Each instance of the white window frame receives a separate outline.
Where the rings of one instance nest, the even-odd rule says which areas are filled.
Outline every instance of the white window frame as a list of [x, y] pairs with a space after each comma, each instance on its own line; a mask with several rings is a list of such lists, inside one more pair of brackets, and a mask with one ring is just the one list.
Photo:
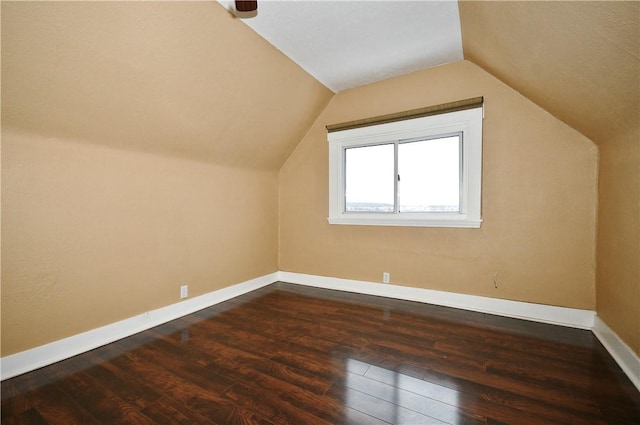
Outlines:
[[[479, 228], [482, 221], [481, 212], [482, 164], [482, 133], [483, 107], [464, 110], [336, 131], [328, 132], [329, 152], [329, 223], [341, 225], [410, 226], [428, 227]], [[454, 133], [462, 133], [460, 211], [443, 213], [379, 213], [345, 212], [345, 150], [350, 147], [374, 145], [400, 142], [413, 139], [443, 137]]]

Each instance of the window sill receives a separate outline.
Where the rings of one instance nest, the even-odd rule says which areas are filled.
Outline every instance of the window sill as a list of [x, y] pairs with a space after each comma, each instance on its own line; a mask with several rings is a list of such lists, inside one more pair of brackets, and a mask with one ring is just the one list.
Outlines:
[[422, 227], [443, 228], [481, 228], [482, 219], [471, 219], [459, 217], [436, 218], [416, 218], [412, 217], [402, 218], [397, 216], [391, 217], [381, 217], [361, 216], [357, 217], [342, 216], [338, 217], [328, 217], [328, 223], [334, 225], [353, 225], [378, 226]]

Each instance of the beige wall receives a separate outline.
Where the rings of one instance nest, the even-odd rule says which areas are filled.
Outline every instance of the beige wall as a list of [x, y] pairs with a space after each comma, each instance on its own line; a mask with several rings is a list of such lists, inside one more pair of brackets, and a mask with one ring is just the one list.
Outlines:
[[[597, 150], [592, 142], [470, 62], [464, 61], [424, 71], [339, 93], [322, 113], [280, 172], [280, 233], [279, 266], [280, 270], [380, 282], [382, 271], [390, 272], [392, 283], [403, 285], [570, 307], [593, 309], [595, 305], [595, 238], [597, 191]], [[325, 125], [457, 100], [477, 96], [485, 96], [483, 192], [483, 226], [479, 229], [398, 228], [328, 225], [327, 220], [328, 150]], [[493, 286], [494, 272], [498, 270], [498, 289]]]
[[87, 2], [62, 2], [2, 2], [2, 112], [4, 124], [22, 131], [139, 151], [189, 158], [242, 167], [279, 169], [315, 118], [333, 95], [329, 90], [215, 1]]
[[179, 285], [189, 285], [190, 296], [195, 296], [276, 271], [277, 267], [277, 172], [232, 168], [208, 163], [133, 152], [2, 129], [2, 357], [174, 303], [179, 302]]
[[597, 313], [627, 344], [640, 354], [640, 234], [639, 176], [640, 76], [640, 1], [546, 2], [514, 2], [460, 1], [459, 5], [464, 53], [465, 58], [474, 62], [594, 141], [600, 150], [597, 262]]
[[600, 145], [607, 142], [613, 133], [628, 131], [640, 113], [639, 91], [640, 59], [640, 1], [459, 1], [464, 57], [478, 65]]
[[599, 201], [597, 259], [597, 314], [640, 356], [640, 142], [640, 132], [636, 126], [636, 130], [600, 146]]
[[179, 285], [189, 285], [191, 297], [277, 270], [277, 171], [333, 94], [329, 90], [215, 2], [2, 2], [2, 356], [27, 349], [179, 301]]

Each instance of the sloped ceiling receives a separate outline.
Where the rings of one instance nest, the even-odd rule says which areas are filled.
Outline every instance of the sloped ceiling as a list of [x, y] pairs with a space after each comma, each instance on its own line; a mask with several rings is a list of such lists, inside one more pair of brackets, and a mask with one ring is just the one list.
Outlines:
[[465, 2], [459, 4], [464, 52], [465, 58], [479, 65], [594, 141], [600, 144], [638, 128], [640, 117], [640, 2], [633, 1], [625, 2]]
[[[457, 1], [447, 1], [278, 1], [260, 0], [257, 15], [242, 21], [275, 46], [331, 90], [336, 92], [419, 70], [463, 59], [462, 45]], [[234, 0], [217, 0], [230, 10], [234, 10]]]
[[[476, 63], [599, 144], [637, 127], [640, 114], [640, 2], [306, 2], [273, 2], [281, 16], [274, 20], [244, 22], [234, 17], [217, 2], [2, 2], [2, 119], [3, 127], [125, 148], [249, 167], [279, 168], [333, 94], [312, 75], [336, 91], [446, 62], [464, 58]], [[294, 41], [303, 55], [288, 53], [299, 65], [284, 55], [283, 40]], [[247, 25], [262, 33], [270, 32], [268, 43]], [[270, 2], [260, 2], [264, 16]]]
[[[601, 1], [593, 2], [553, 1], [428, 1], [418, 2], [396, 1], [365, 2], [299, 1], [289, 2], [260, 0], [257, 17], [243, 21], [334, 91], [338, 91], [451, 61], [460, 60], [462, 50], [465, 58], [482, 67], [597, 143], [602, 143], [637, 127], [640, 114], [640, 1]], [[232, 1], [218, 0], [228, 6]]]
[[329, 90], [220, 6], [213, 2], [2, 2], [2, 126], [13, 130], [177, 157], [197, 159], [235, 166], [278, 169], [332, 96]]

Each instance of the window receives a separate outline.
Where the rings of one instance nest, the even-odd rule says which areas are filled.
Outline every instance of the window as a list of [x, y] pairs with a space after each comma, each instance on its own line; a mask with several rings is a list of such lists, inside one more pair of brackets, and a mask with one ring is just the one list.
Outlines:
[[459, 102], [472, 105], [467, 109], [442, 112], [444, 105], [401, 114], [402, 119], [392, 116], [373, 118], [374, 123], [353, 122], [328, 127], [330, 180], [329, 219], [330, 224], [399, 226], [452, 227], [481, 227], [482, 114], [482, 98]]

